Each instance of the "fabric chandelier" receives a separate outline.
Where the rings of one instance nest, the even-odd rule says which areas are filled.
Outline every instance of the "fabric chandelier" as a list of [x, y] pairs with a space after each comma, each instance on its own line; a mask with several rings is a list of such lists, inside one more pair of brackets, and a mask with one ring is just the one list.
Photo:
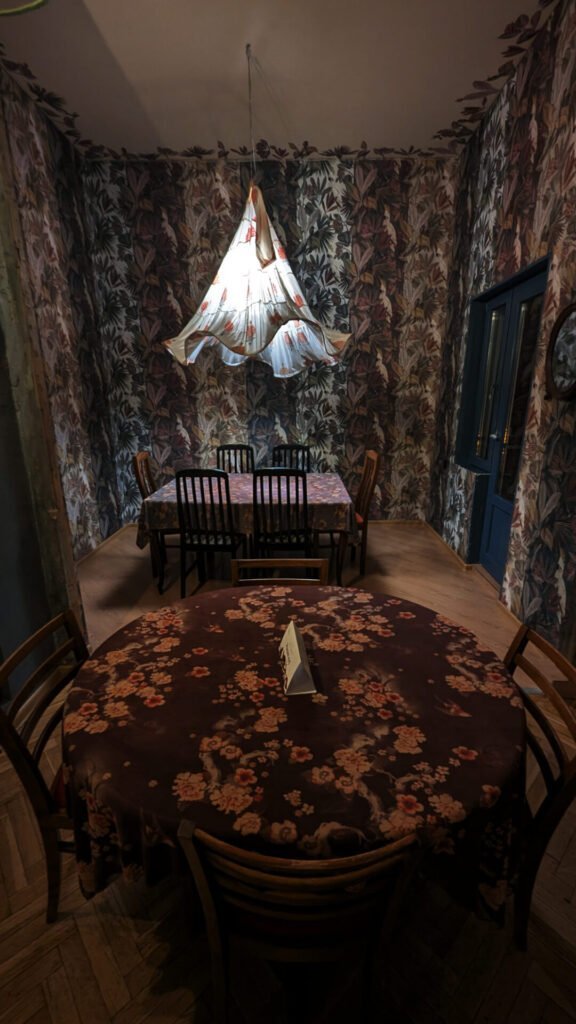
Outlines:
[[204, 346], [216, 347], [224, 363], [230, 366], [240, 365], [250, 358], [256, 358], [270, 365], [275, 377], [291, 377], [314, 363], [334, 364], [342, 354], [350, 336], [325, 329], [313, 315], [304, 297], [267, 213], [261, 191], [252, 184], [240, 224], [219, 269], [198, 310], [178, 336], [164, 343], [172, 355], [182, 364], [193, 363]]

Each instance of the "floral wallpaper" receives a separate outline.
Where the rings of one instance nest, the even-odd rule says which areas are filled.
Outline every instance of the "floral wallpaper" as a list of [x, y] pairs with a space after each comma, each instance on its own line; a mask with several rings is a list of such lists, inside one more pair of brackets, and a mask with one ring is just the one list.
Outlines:
[[[13, 175], [13, 189], [26, 247], [21, 266], [26, 278], [26, 290], [31, 297], [46, 375], [54, 435], [67, 511], [76, 554], [80, 555], [94, 547], [101, 537], [91, 446], [90, 401], [87, 391], [94, 386], [87, 381], [84, 387], [79, 354], [79, 322], [81, 317], [90, 315], [90, 307], [79, 281], [82, 272], [75, 260], [70, 258], [69, 247], [78, 248], [80, 227], [75, 204], [72, 155], [67, 143], [44, 117], [39, 116], [32, 102], [23, 100], [18, 88], [2, 74], [2, 114], [7, 124]], [[88, 334], [91, 325], [84, 323]]]
[[[576, 481], [573, 440], [576, 423], [576, 404], [545, 399], [544, 362], [547, 342], [554, 320], [564, 305], [573, 300], [576, 290], [576, 107], [576, 3], [572, 0], [557, 8], [489, 112], [476, 137], [461, 159], [453, 271], [451, 275], [448, 320], [454, 335], [445, 358], [447, 387], [460, 391], [469, 299], [549, 254], [550, 262], [524, 445], [514, 509], [509, 551], [502, 591], [503, 602], [523, 620], [537, 625], [555, 643], [566, 644], [574, 624], [576, 557]], [[474, 475], [451, 463], [444, 492], [444, 508], [436, 511], [433, 520], [451, 546], [466, 555], [467, 529], [474, 492]], [[441, 403], [446, 451], [454, 450], [459, 408], [459, 401]]]
[[221, 366], [212, 353], [203, 353], [194, 367], [180, 367], [161, 345], [190, 318], [230, 242], [246, 196], [251, 169], [242, 156], [220, 147], [216, 154], [155, 154], [149, 158], [106, 152], [76, 137], [72, 115], [59, 111], [63, 136], [41, 111], [54, 102], [35, 88], [26, 71], [3, 58], [3, 66], [25, 82], [29, 97], [2, 71], [2, 112], [10, 139], [13, 183], [26, 246], [21, 267], [34, 302], [70, 526], [78, 557], [137, 514], [139, 502], [130, 458], [140, 447], [152, 450], [161, 483], [184, 461], [209, 465], [218, 442], [250, 441], [264, 464], [274, 443], [286, 440], [309, 441], [317, 468], [339, 470], [352, 494], [357, 488], [365, 447], [376, 447], [384, 455], [371, 513], [378, 518], [418, 518], [430, 521], [462, 558], [466, 558], [476, 477], [453, 462], [470, 299], [549, 253], [550, 269], [502, 598], [517, 615], [541, 626], [554, 642], [566, 643], [573, 630], [576, 523], [573, 444], [575, 405], [544, 398], [544, 346], [557, 313], [576, 291], [576, 0], [569, 0], [554, 7], [543, 29], [538, 16], [520, 19], [504, 31], [511, 52], [497, 74], [476, 85], [458, 122], [438, 135], [444, 144], [435, 152], [405, 154], [361, 148], [319, 155], [312, 147], [282, 153], [258, 144], [257, 184], [312, 308], [325, 325], [353, 331], [353, 339], [340, 366], [312, 368], [294, 380], [275, 381], [266, 367], [254, 362], [235, 370]]

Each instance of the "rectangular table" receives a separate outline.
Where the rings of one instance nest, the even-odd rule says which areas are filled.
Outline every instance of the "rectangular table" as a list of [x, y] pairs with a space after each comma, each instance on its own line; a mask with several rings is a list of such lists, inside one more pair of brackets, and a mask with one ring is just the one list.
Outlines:
[[[340, 549], [337, 561], [337, 573], [339, 581], [348, 535], [354, 528], [353, 501], [339, 475], [334, 473], [308, 473], [306, 478], [309, 525], [314, 531], [338, 533], [340, 537]], [[142, 547], [146, 541], [148, 532], [153, 530], [179, 529], [175, 479], [171, 481], [144, 500], [137, 541]], [[242, 533], [249, 535], [253, 533], [253, 474], [229, 474], [230, 495], [236, 527]]]

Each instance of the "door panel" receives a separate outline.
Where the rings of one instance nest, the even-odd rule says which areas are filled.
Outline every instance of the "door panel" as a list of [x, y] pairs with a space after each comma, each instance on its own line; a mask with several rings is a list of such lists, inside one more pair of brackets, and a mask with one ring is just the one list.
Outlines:
[[545, 283], [545, 276], [541, 274], [503, 293], [486, 305], [485, 321], [486, 371], [482, 380], [481, 413], [478, 422], [477, 455], [485, 461], [489, 475], [480, 548], [480, 562], [498, 582], [502, 581], [506, 561], [515, 495], [529, 401]]

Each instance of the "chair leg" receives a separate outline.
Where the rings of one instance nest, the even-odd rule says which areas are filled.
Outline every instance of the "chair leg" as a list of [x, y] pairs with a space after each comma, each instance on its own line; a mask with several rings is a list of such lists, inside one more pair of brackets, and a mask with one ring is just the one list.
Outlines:
[[52, 831], [43, 831], [41, 835], [44, 848], [46, 865], [48, 897], [46, 919], [48, 924], [54, 922], [57, 917], [60, 892], [61, 874], [61, 857], [56, 833]]
[[[348, 541], [348, 536], [345, 530], [340, 532], [338, 547], [336, 555], [336, 577], [337, 583], [340, 587], [342, 584], [342, 574]], [[354, 552], [354, 547], [352, 547], [352, 552]]]
[[365, 575], [366, 569], [367, 541], [367, 532], [368, 534], [367, 523], [363, 527], [361, 533], [361, 541], [360, 564], [360, 569], [361, 575]]
[[181, 544], [180, 551], [180, 597], [185, 599], [186, 593], [186, 548], [184, 544]]

